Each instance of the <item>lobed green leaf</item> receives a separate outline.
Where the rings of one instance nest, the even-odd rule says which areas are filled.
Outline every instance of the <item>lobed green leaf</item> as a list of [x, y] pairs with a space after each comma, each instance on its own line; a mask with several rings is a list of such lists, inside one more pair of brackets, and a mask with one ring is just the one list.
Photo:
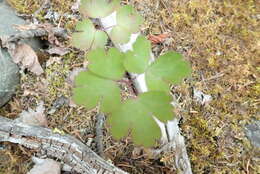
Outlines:
[[112, 112], [111, 116], [109, 116], [107, 121], [110, 126], [111, 134], [117, 139], [121, 138], [128, 135], [129, 132], [135, 144], [144, 146], [149, 147], [155, 145], [157, 140], [161, 137], [161, 132], [159, 127], [155, 121], [153, 116], [157, 117], [160, 121], [165, 122], [168, 120], [172, 120], [173, 116], [172, 107], [170, 103], [171, 101], [171, 97], [167, 95], [163, 92], [155, 91], [143, 93], [136, 99], [131, 99], [125, 102], [119, 109]]
[[104, 48], [105, 45], [107, 41], [108, 37], [105, 32], [97, 30], [95, 28], [91, 21], [88, 19], [84, 19], [84, 20], [77, 23], [75, 30], [76, 28], [76, 32], [73, 33], [71, 42], [74, 47], [84, 50], [100, 48]]
[[149, 67], [148, 68], [145, 75], [146, 79], [146, 82], [149, 90], [156, 91], [164, 91], [168, 93], [170, 84], [180, 84], [184, 78], [188, 77], [191, 73], [191, 68], [188, 62], [183, 59], [181, 54], [174, 52], [169, 52], [161, 56]]
[[120, 0], [81, 0], [80, 7], [80, 11], [85, 17], [98, 18], [106, 17], [107, 16], [117, 9], [120, 5]]
[[139, 31], [139, 28], [143, 21], [143, 19], [135, 10], [132, 6], [128, 5], [124, 6], [123, 6], [117, 10], [116, 21], [117, 21], [117, 25], [113, 27], [113, 28], [110, 34], [111, 39], [113, 42], [122, 44], [123, 43], [127, 43], [130, 39], [130, 35]]
[[78, 76], [75, 79], [75, 83], [76, 87], [73, 90], [73, 99], [76, 103], [84, 106], [88, 109], [91, 109], [100, 104], [100, 110], [105, 113], [109, 113], [116, 109], [121, 105], [120, 90], [116, 83], [113, 81], [106, 79], [101, 78], [95, 75], [88, 71], [84, 71], [86, 72], [80, 72]]
[[136, 41], [133, 45], [133, 51], [130, 51], [126, 52], [126, 57], [124, 61], [124, 65], [126, 69], [128, 72], [137, 73], [139, 74], [144, 73], [149, 64], [149, 60], [151, 56], [151, 45], [149, 41], [143, 36], [139, 36]]
[[115, 48], [110, 48], [107, 53], [104, 49], [98, 49], [90, 51], [87, 55], [88, 60], [90, 61], [90, 65], [88, 67], [92, 72], [102, 77], [111, 79], [116, 80], [118, 80], [122, 78], [125, 73], [125, 69], [123, 65], [123, 60], [124, 56], [123, 53], [119, 52], [119, 50]]

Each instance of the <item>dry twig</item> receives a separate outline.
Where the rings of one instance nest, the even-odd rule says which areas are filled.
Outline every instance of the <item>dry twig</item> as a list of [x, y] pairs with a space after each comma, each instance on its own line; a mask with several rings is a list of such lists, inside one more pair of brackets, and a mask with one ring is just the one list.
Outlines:
[[95, 139], [97, 148], [97, 153], [102, 157], [104, 157], [104, 153], [103, 138], [103, 127], [105, 119], [105, 115], [102, 113], [98, 113], [96, 116], [96, 135]]

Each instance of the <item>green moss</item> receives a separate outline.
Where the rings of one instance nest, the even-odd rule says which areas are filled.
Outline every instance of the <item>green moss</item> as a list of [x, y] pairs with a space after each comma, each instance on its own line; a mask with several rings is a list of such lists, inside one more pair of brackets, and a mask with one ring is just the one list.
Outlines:
[[72, 53], [65, 55], [59, 62], [55, 62], [51, 65], [45, 69], [46, 77], [49, 85], [48, 86], [49, 95], [48, 100], [52, 101], [56, 99], [58, 97], [63, 95], [64, 96], [70, 96], [70, 92], [71, 90], [69, 86], [68, 85], [66, 80], [70, 71], [70, 67], [72, 62], [75, 61], [75, 54], [73, 53]]
[[29, 14], [30, 14], [34, 13], [40, 6], [42, 1], [40, 0], [32, 0], [34, 1], [30, 0], [8, 0], [6, 1], [20, 13]]

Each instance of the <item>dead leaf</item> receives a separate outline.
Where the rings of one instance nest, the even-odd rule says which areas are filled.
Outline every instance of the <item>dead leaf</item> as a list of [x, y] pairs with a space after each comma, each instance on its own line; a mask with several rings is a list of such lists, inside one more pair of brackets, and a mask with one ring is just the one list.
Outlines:
[[16, 119], [16, 121], [18, 121], [32, 125], [47, 127], [48, 126], [46, 116], [44, 113], [45, 109], [43, 101], [41, 101], [36, 108], [36, 111], [35, 111], [30, 108], [29, 107], [28, 111], [22, 111], [22, 113], [20, 113], [19, 118]]
[[167, 33], [163, 33], [165, 34], [153, 35], [152, 34], [148, 36], [148, 40], [149, 40], [154, 44], [163, 43], [164, 42], [166, 38], [170, 36], [171, 35]]
[[10, 50], [9, 48], [9, 52], [12, 56], [13, 61], [16, 63], [21, 63], [22, 68], [28, 68], [29, 70], [37, 75], [39, 75], [43, 73], [44, 72], [38, 60], [38, 58], [36, 54], [32, 48], [29, 45], [22, 43], [18, 44], [17, 44], [14, 50]]
[[61, 172], [61, 167], [60, 163], [57, 162], [51, 159], [39, 159], [41, 160], [37, 160], [36, 164], [34, 166], [27, 174], [60, 174]]
[[54, 54], [57, 55], [62, 56], [66, 55], [69, 51], [69, 49], [68, 48], [60, 47], [54, 47], [49, 49], [46, 51], [50, 54]]
[[48, 32], [48, 40], [51, 44], [59, 46], [61, 45], [57, 38], [56, 38], [54, 33], [53, 30], [53, 26], [49, 23], [46, 23], [39, 25], [39, 27], [44, 29], [44, 30]]

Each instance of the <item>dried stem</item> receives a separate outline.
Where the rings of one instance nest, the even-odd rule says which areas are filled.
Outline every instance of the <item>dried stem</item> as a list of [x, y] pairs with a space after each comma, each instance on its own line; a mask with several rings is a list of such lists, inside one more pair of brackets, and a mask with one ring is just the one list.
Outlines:
[[102, 157], [106, 156], [104, 154], [103, 137], [103, 127], [105, 119], [105, 115], [102, 113], [98, 113], [96, 116], [96, 135], [95, 139], [97, 147], [97, 151], [100, 156]]

